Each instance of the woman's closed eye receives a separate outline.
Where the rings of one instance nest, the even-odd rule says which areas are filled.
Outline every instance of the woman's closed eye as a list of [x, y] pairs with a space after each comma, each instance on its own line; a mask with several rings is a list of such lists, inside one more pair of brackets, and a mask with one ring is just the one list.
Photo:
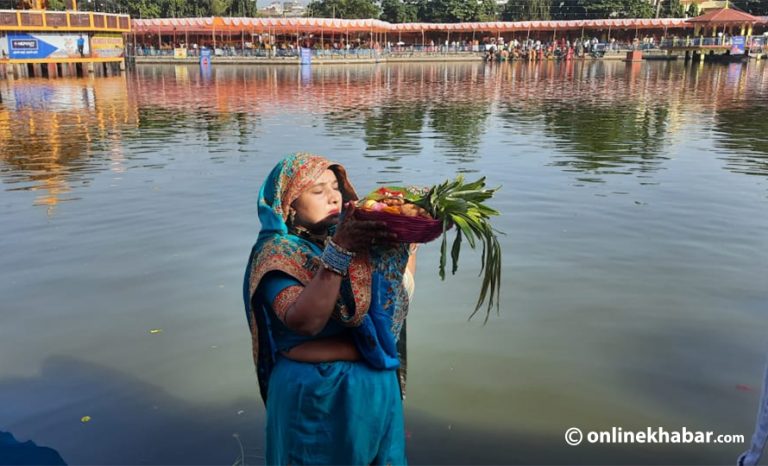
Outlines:
[[[321, 195], [325, 193], [326, 192], [324, 188], [322, 186], [318, 186], [311, 191], [311, 193], [317, 195]], [[335, 184], [330, 188], [335, 191], [340, 192], [339, 184]]]

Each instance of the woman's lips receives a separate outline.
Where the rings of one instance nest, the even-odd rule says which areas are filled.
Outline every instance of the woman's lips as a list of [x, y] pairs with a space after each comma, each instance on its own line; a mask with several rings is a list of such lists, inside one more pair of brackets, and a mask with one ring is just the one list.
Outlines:
[[338, 209], [336, 209], [329, 212], [329, 216], [334, 215], [338, 215], [340, 214], [340, 210]]

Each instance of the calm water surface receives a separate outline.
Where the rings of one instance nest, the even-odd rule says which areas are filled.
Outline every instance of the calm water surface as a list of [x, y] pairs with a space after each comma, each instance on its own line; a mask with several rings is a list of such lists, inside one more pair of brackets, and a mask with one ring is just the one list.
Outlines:
[[478, 63], [329, 67], [218, 67], [202, 75], [197, 67], [145, 66], [120, 78], [0, 81], [0, 211], [3, 228], [0, 259], [0, 429], [57, 449], [68, 463], [235, 463], [243, 445], [249, 465], [262, 462], [264, 413], [258, 393], [240, 292], [244, 264], [258, 230], [256, 197], [260, 183], [281, 155], [305, 149], [343, 162], [361, 193], [385, 182], [432, 184], [461, 172], [504, 186], [496, 199], [504, 253], [501, 315], [466, 322], [479, 291], [479, 258], [466, 251], [458, 274], [442, 283], [437, 277], [437, 244], [421, 248], [416, 293], [408, 321], [409, 387], [406, 405], [409, 457], [412, 463], [731, 463], [746, 445], [602, 445], [567, 447], [563, 432], [572, 425], [586, 430], [668, 428], [751, 435], [768, 344], [768, 72], [764, 64], [688, 67], [680, 63], [581, 63], [489, 66]]

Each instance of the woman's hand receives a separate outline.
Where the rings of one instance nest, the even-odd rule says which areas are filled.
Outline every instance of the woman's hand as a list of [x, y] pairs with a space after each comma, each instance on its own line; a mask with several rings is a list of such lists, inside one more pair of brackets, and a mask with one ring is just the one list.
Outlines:
[[333, 237], [333, 242], [342, 248], [355, 252], [368, 250], [374, 242], [383, 243], [389, 243], [393, 241], [397, 238], [396, 234], [389, 232], [386, 228], [386, 222], [375, 221], [359, 220], [354, 217], [355, 207], [354, 202], [349, 202], [345, 207], [342, 222], [337, 226], [336, 231]]

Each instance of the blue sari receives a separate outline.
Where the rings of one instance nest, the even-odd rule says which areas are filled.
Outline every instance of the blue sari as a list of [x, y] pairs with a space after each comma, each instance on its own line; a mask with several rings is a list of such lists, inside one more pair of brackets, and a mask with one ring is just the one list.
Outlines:
[[401, 360], [404, 356], [404, 341], [399, 341], [408, 307], [408, 296], [402, 284], [409, 253], [406, 244], [391, 248], [377, 248], [356, 255], [346, 278], [342, 282], [340, 295], [328, 325], [349, 327], [363, 362], [334, 362], [315, 364], [292, 361], [280, 355], [273, 330], [276, 324], [269, 299], [277, 290], [265, 290], [276, 272], [306, 286], [320, 267], [321, 247], [310, 239], [290, 231], [287, 222], [289, 205], [327, 169], [333, 170], [338, 180], [344, 201], [357, 200], [357, 195], [347, 179], [344, 168], [321, 157], [307, 154], [295, 154], [285, 158], [272, 170], [260, 190], [258, 208], [261, 230], [250, 256], [244, 279], [244, 300], [262, 398], [267, 406], [267, 462], [299, 464], [379, 462], [397, 464], [405, 463], [402, 405], [405, 377]]

